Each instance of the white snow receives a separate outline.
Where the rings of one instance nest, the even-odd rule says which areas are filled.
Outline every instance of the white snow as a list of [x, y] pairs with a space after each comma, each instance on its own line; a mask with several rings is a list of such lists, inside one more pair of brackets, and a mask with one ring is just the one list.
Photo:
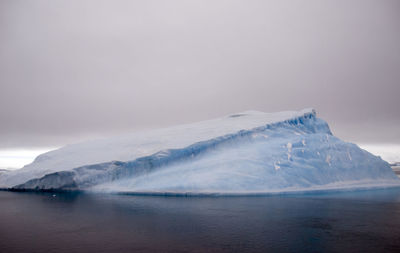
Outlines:
[[[386, 162], [350, 143], [344, 142], [332, 135], [326, 122], [316, 117], [313, 110], [308, 109], [297, 112], [266, 113], [251, 111], [202, 122], [163, 129], [135, 133], [110, 139], [99, 140], [72, 145], [39, 156], [35, 162], [18, 171], [6, 173], [0, 176], [0, 183], [6, 186], [21, 184], [18, 188], [58, 189], [75, 189], [106, 192], [113, 192], [195, 194], [209, 193], [226, 194], [244, 194], [331, 189], [400, 186], [400, 182]], [[127, 162], [110, 162], [116, 160]]]
[[99, 139], [65, 146], [38, 156], [35, 161], [19, 170], [14, 171], [0, 177], [0, 187], [9, 187], [23, 183], [32, 178], [38, 178], [50, 173], [58, 171], [70, 170], [74, 168], [86, 165], [101, 163], [115, 160], [120, 161], [129, 161], [141, 157], [153, 154], [161, 150], [182, 148], [194, 143], [207, 140], [228, 134], [236, 133], [241, 130], [249, 130], [253, 128], [270, 124], [302, 116], [305, 114], [314, 113], [313, 109], [310, 108], [299, 111], [289, 111], [274, 113], [267, 113], [256, 111], [247, 111], [240, 113], [229, 115], [221, 118], [166, 128], [146, 131], [134, 132], [130, 134], [104, 139]]
[[331, 166], [331, 157], [329, 153], [328, 155], [327, 155], [325, 160], [328, 165]]

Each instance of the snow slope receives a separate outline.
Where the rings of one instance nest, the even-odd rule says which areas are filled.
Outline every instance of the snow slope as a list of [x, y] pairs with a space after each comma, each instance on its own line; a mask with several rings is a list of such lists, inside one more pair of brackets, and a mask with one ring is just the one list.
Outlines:
[[[10, 187], [14, 185], [20, 184], [30, 179], [40, 177], [53, 172], [67, 170], [86, 165], [107, 162], [115, 160], [122, 161], [129, 161], [141, 157], [150, 155], [165, 149], [183, 148], [197, 142], [215, 138], [222, 135], [234, 133], [243, 129], [251, 129], [256, 127], [281, 121], [291, 118], [299, 117], [307, 113], [312, 113], [311, 108], [298, 112], [265, 113], [252, 111], [217, 119], [167, 128], [154, 130], [137, 132], [127, 135], [106, 139], [95, 140], [66, 146], [56, 150], [48, 152], [38, 156], [33, 163], [25, 166], [19, 170], [11, 172], [5, 177], [0, 177], [0, 187]], [[248, 115], [245, 117], [239, 117], [244, 114]]]
[[72, 145], [41, 155], [31, 164], [18, 171], [0, 176], [0, 185], [22, 189], [55, 189], [118, 192], [163, 193], [194, 193], [246, 194], [289, 191], [295, 191], [400, 185], [400, 180], [395, 176], [388, 163], [353, 144], [344, 142], [332, 135], [326, 122], [316, 117], [315, 113], [311, 108], [298, 112], [284, 112], [271, 114], [251, 111], [228, 116], [223, 118], [175, 127], [138, 133], [111, 139], [99, 140]]

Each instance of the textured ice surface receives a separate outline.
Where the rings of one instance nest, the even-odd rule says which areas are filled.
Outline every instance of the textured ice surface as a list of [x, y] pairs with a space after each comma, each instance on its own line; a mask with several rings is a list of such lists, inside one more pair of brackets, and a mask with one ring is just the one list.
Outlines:
[[106, 162], [115, 160], [120, 161], [130, 161], [145, 156], [153, 154], [161, 150], [170, 149], [183, 148], [197, 142], [207, 140], [228, 134], [231, 134], [244, 129], [251, 129], [260, 126], [282, 121], [291, 118], [299, 117], [307, 113], [311, 113], [311, 109], [306, 109], [299, 112], [290, 111], [275, 113], [264, 113], [255, 111], [251, 111], [240, 113], [241, 117], [237, 117], [237, 115], [230, 115], [226, 117], [190, 124], [183, 125], [161, 129], [137, 132], [130, 134], [112, 138], [95, 140], [66, 146], [56, 150], [45, 153], [37, 157], [34, 162], [19, 170], [7, 173], [7, 176], [0, 177], [0, 187], [8, 187], [19, 184], [33, 178], [38, 178], [50, 173], [59, 171], [68, 170], [81, 166]]
[[14, 173], [0, 176], [4, 185], [27, 189], [53, 189], [103, 191], [111, 192], [176, 193], [208, 193], [239, 194], [296, 191], [318, 190], [342, 188], [388, 186], [399, 185], [399, 180], [392, 171], [388, 163], [353, 144], [344, 142], [332, 135], [326, 122], [316, 117], [315, 112], [311, 110], [305, 110], [298, 112], [286, 112], [271, 114], [251, 111], [232, 115], [224, 118], [170, 128], [138, 133], [124, 137], [88, 142], [69, 146], [38, 157], [35, 162]]

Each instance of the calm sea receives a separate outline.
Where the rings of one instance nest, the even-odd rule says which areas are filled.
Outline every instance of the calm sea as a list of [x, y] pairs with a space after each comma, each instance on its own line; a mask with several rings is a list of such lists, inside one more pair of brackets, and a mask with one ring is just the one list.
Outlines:
[[381, 190], [319, 194], [255, 197], [169, 197], [81, 194], [56, 194], [0, 192], [0, 252], [198, 252], [400, 252], [400, 189]]

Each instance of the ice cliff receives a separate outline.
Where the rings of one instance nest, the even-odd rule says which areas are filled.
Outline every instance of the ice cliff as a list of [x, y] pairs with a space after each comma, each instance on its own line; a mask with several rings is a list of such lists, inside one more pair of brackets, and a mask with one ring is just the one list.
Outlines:
[[32, 163], [19, 170], [0, 174], [0, 186], [17, 189], [44, 189], [101, 191], [112, 192], [194, 194], [252, 194], [278, 192], [393, 186], [400, 185], [400, 180], [395, 176], [388, 163], [353, 144], [344, 142], [333, 136], [326, 122], [316, 117], [315, 111], [310, 108], [297, 112], [266, 113], [251, 111], [230, 115], [219, 119], [156, 130], [133, 133], [129, 135], [71, 145], [41, 155]]

